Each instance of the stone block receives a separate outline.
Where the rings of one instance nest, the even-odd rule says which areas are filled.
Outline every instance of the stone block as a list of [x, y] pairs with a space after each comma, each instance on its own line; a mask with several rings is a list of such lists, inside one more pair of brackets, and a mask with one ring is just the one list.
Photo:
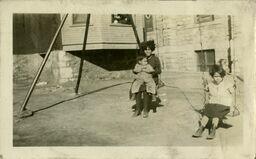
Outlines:
[[69, 67], [64, 67], [60, 68], [60, 76], [61, 80], [63, 78], [72, 78], [73, 76], [73, 72], [71, 68]]

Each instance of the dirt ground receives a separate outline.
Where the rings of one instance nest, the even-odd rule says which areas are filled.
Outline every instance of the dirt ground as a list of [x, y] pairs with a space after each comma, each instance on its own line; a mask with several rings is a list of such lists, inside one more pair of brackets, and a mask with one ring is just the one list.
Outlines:
[[[179, 89], [165, 86], [159, 90], [159, 94], [161, 101], [155, 113], [151, 110], [148, 118], [136, 117], [132, 117], [133, 110], [132, 107], [136, 102], [128, 100], [128, 92], [131, 80], [110, 80], [106, 81], [94, 81], [89, 83], [85, 81], [81, 81], [80, 94], [75, 96], [73, 88], [76, 82], [62, 86], [46, 86], [37, 87], [33, 93], [27, 107], [35, 112], [33, 116], [23, 119], [18, 119], [15, 115], [23, 101], [28, 88], [18, 86], [14, 86], [14, 99], [13, 146], [207, 146], [228, 145], [232, 146], [241, 145], [243, 136], [242, 133], [243, 128], [242, 123], [243, 114], [242, 105], [242, 96], [238, 96], [241, 114], [235, 117], [228, 117], [226, 122], [233, 126], [228, 128], [218, 128], [215, 140], [206, 140], [207, 132], [206, 130], [202, 138], [192, 138], [191, 136], [197, 128], [197, 122], [199, 115], [192, 110], [187, 100]], [[189, 100], [195, 107], [200, 108], [203, 102], [202, 89], [190, 89], [188, 90], [183, 90]], [[165, 79], [165, 81], [169, 81], [173, 79]]]

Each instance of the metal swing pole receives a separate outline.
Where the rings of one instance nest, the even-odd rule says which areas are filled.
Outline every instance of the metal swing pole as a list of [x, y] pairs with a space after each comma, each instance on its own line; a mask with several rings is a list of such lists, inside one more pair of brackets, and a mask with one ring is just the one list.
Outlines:
[[[87, 15], [85, 30], [84, 37], [84, 38], [82, 50], [84, 52], [86, 48], [86, 45], [88, 37], [88, 33], [90, 21], [90, 14]], [[78, 91], [82, 75], [83, 65], [84, 61], [84, 57], [82, 54], [80, 62], [79, 71], [77, 83], [75, 89], [75, 93], [78, 94]]]
[[[69, 14], [65, 14], [62, 19], [61, 23], [54, 36], [51, 43], [45, 56], [39, 68], [37, 73], [29, 90], [21, 107], [20, 106], [19, 116], [22, 117], [23, 117], [22, 114], [23, 111], [26, 110], [26, 106], [29, 100], [32, 93], [37, 82], [44, 67], [49, 57], [53, 46], [56, 40], [58, 35], [62, 28], [65, 22], [68, 15]], [[26, 114], [28, 115], [32, 115], [32, 112], [28, 113], [30, 114]]]
[[137, 43], [139, 47], [139, 50], [141, 50], [141, 47], [139, 38], [138, 33], [136, 29], [136, 27], [134, 23], [134, 21], [132, 15], [129, 15], [131, 22], [134, 33]]
[[232, 16], [228, 15], [228, 41], [229, 45], [228, 52], [228, 58], [227, 56], [228, 60], [229, 73], [234, 72], [232, 71], [232, 67], [231, 52], [231, 41], [233, 40], [232, 31], [231, 17]]

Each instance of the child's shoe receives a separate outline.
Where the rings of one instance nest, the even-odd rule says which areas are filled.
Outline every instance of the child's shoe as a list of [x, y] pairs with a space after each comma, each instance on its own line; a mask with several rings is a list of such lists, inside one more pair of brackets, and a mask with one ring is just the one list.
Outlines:
[[135, 111], [132, 116], [132, 117], [136, 117], [140, 115], [142, 113], [138, 110], [135, 110]]
[[197, 131], [196, 131], [194, 135], [192, 135], [192, 137], [197, 138], [202, 136], [204, 129], [204, 127], [202, 126], [200, 126]]
[[216, 128], [214, 125], [210, 130], [210, 132], [208, 136], [207, 137], [208, 140], [214, 139], [215, 138]]
[[144, 110], [143, 114], [143, 118], [147, 118], [148, 116], [148, 112], [145, 112]]

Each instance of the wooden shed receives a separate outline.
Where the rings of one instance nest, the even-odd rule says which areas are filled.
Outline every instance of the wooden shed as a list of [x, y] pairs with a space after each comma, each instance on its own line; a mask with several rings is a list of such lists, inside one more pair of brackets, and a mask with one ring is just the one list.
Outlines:
[[[138, 49], [138, 47], [132, 26], [129, 20], [122, 18], [123, 14], [95, 15], [94, 14], [90, 16], [90, 20], [86, 50], [115, 49]], [[87, 14], [70, 14], [67, 19], [63, 27], [62, 32], [62, 40], [63, 50], [68, 51], [77, 51], [82, 50], [83, 43], [84, 39], [84, 34], [86, 26], [86, 20], [88, 16]], [[143, 34], [144, 18], [143, 16], [133, 15], [133, 18], [139, 38], [142, 42], [143, 38]]]

